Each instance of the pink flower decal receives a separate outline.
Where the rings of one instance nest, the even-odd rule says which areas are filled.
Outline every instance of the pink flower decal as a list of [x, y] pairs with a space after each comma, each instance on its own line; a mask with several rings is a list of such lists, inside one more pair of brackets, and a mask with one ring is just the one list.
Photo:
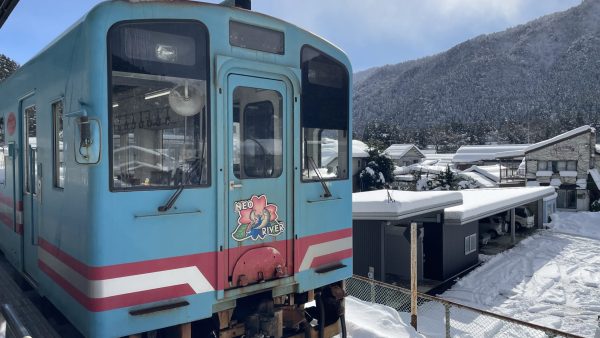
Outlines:
[[231, 236], [237, 241], [242, 241], [250, 238], [253, 240], [263, 239], [267, 236], [277, 236], [285, 230], [283, 222], [279, 221], [277, 211], [278, 207], [274, 204], [269, 204], [266, 195], [262, 195], [258, 196], [254, 195], [248, 200], [238, 201], [234, 203], [235, 210], [238, 214], [238, 225]]

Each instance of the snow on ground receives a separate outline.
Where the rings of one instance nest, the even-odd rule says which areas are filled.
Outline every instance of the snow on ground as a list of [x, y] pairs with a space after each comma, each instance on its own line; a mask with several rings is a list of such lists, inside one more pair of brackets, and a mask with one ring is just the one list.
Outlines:
[[379, 337], [383, 338], [394, 337], [424, 337], [418, 334], [410, 324], [410, 318], [401, 317], [399, 313], [393, 308], [386, 306], [362, 301], [356, 298], [349, 296], [345, 300], [346, 310], [346, 322], [348, 338], [375, 338]]
[[[598, 326], [597, 316], [600, 312], [600, 213], [563, 213], [553, 214], [553, 221], [550, 225], [551, 230], [543, 231], [519, 243], [516, 247], [495, 256], [455, 284], [452, 288], [441, 295], [442, 298], [540, 325], [583, 336], [593, 336]], [[424, 313], [425, 317], [443, 316], [443, 309], [432, 308], [430, 313]], [[441, 321], [430, 333], [420, 330], [424, 334], [434, 336], [442, 332]], [[484, 319], [473, 317], [470, 323], [476, 325]], [[497, 325], [481, 324], [488, 330]], [[486, 335], [495, 332], [487, 331]]]
[[576, 213], [557, 213], [552, 215], [552, 222], [547, 225], [554, 231], [562, 233], [572, 234], [589, 237], [595, 239], [600, 240], [600, 217], [598, 212], [578, 212]]

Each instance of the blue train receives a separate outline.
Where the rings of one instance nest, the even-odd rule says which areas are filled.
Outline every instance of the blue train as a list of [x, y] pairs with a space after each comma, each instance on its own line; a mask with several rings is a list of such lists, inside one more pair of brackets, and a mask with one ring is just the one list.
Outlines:
[[[10, 262], [87, 337], [140, 336], [150, 332], [169, 337], [174, 330], [183, 336], [245, 337], [327, 335], [343, 329], [344, 280], [352, 274], [350, 150], [351, 66], [345, 54], [327, 41], [283, 21], [244, 8], [187, 1], [104, 1], [0, 85], [0, 248]], [[313, 298], [318, 306], [304, 308]], [[237, 5], [248, 6], [249, 1], [236, 0]]]

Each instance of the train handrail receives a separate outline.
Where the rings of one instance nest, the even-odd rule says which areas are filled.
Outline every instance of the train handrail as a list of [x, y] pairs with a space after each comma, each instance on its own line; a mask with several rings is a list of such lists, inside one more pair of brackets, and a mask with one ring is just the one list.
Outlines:
[[[6, 322], [6, 329], [7, 333], [12, 332], [14, 337], [23, 338], [32, 338], [29, 332], [19, 319], [12, 307], [8, 304], [2, 304], [0, 307], [0, 312], [2, 316]], [[8, 334], [7, 337], [11, 337]]]

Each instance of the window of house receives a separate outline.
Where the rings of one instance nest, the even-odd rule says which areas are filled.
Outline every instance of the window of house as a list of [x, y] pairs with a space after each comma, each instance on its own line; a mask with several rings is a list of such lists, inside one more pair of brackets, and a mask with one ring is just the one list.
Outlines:
[[63, 133], [63, 101], [59, 101], [52, 104], [53, 124], [54, 158], [54, 172], [53, 176], [54, 186], [58, 188], [64, 188], [65, 168]]
[[345, 66], [329, 56], [309, 46], [303, 46], [301, 53], [302, 85], [301, 103], [302, 173], [302, 180], [307, 181], [326, 179], [348, 179], [349, 98], [349, 79], [348, 72]]
[[538, 171], [544, 171], [548, 170], [548, 161], [538, 161]]
[[561, 171], [565, 171], [567, 167], [567, 161], [552, 161], [552, 171], [555, 173], [557, 173]]
[[560, 189], [557, 191], [558, 195], [556, 200], [557, 208], [568, 209], [577, 209], [577, 191], [574, 189]]
[[471, 254], [477, 250], [477, 235], [475, 234], [471, 234], [473, 235], [466, 236], [464, 241], [465, 247], [465, 255]]
[[567, 170], [570, 171], [577, 171], [577, 161], [567, 161]]

